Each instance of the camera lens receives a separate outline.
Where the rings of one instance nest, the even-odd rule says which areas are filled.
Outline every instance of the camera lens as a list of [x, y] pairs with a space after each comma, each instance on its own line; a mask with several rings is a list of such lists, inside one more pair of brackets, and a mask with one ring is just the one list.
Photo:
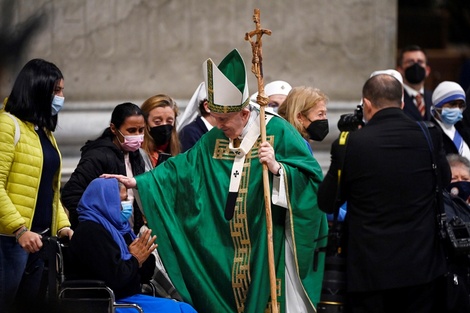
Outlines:
[[363, 119], [363, 115], [362, 106], [358, 105], [353, 114], [345, 114], [341, 115], [339, 120], [337, 124], [338, 129], [343, 132], [344, 131], [354, 131], [358, 129], [363, 126], [364, 126]]

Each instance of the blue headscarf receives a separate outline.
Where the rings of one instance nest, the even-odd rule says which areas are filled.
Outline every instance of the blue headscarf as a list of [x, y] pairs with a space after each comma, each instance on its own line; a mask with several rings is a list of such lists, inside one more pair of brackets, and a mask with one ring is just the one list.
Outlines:
[[114, 240], [119, 245], [121, 252], [121, 258], [125, 261], [132, 257], [123, 236], [129, 233], [133, 241], [136, 237], [131, 229], [128, 221], [123, 222], [121, 219], [121, 202], [118, 181], [114, 178], [110, 179], [100, 178], [95, 178], [88, 186], [82, 196], [77, 208], [80, 222], [87, 221], [92, 221], [101, 225], [110, 233]]

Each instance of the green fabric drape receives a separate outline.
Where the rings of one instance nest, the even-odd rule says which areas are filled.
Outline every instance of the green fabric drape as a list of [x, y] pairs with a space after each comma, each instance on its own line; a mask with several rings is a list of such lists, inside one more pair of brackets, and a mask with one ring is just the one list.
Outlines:
[[[234, 217], [230, 222], [224, 218], [224, 213], [234, 155], [228, 148], [229, 141], [219, 129], [214, 128], [200, 139], [193, 148], [183, 154], [177, 155], [151, 171], [136, 177], [138, 190], [149, 226], [157, 236], [158, 248], [163, 262], [173, 282], [185, 301], [189, 302], [200, 312], [240, 312], [255, 313], [264, 312], [270, 299], [265, 213], [262, 178], [262, 167], [258, 157], [259, 138], [246, 157]], [[284, 312], [284, 266], [286, 214], [291, 216], [290, 230], [295, 244], [295, 253], [300, 279], [312, 303], [318, 303], [323, 276], [324, 254], [318, 257], [318, 270], [314, 271], [314, 252], [317, 247], [326, 245], [326, 240], [314, 241], [327, 234], [326, 216], [318, 209], [316, 192], [323, 176], [320, 167], [309, 151], [304, 141], [293, 127], [282, 119], [275, 117], [267, 124], [267, 139], [274, 147], [277, 160], [284, 166], [289, 198], [289, 210], [272, 204], [274, 250], [279, 292], [278, 301], [281, 305], [281, 312]]]

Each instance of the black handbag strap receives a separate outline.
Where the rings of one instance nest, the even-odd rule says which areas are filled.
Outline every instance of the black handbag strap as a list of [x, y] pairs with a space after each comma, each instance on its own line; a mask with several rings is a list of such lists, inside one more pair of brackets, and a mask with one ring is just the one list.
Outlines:
[[429, 127], [427, 123], [423, 121], [417, 121], [418, 124], [422, 130], [427, 141], [430, 152], [432, 163], [432, 167], [435, 180], [435, 188], [437, 204], [436, 211], [437, 218], [439, 229], [439, 234], [441, 238], [446, 238], [446, 233], [445, 228], [446, 214], [444, 208], [444, 201], [442, 191], [443, 193], [441, 174], [437, 164], [434, 147], [432, 140], [431, 135], [428, 128]]

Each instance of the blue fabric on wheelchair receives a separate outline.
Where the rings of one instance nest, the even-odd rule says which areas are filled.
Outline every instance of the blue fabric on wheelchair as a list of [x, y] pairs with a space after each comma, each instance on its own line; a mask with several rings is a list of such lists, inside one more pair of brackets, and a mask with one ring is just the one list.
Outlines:
[[[118, 303], [126, 303], [130, 304], [134, 303], [139, 305], [143, 309], [145, 313], [163, 313], [161, 312], [170, 313], [197, 313], [189, 304], [182, 302], [178, 302], [174, 300], [165, 298], [159, 298], [141, 294], [137, 294], [129, 297], [122, 298], [116, 301]], [[119, 308], [115, 311], [118, 313], [125, 313], [134, 312], [135, 310], [128, 309], [124, 308]]]

